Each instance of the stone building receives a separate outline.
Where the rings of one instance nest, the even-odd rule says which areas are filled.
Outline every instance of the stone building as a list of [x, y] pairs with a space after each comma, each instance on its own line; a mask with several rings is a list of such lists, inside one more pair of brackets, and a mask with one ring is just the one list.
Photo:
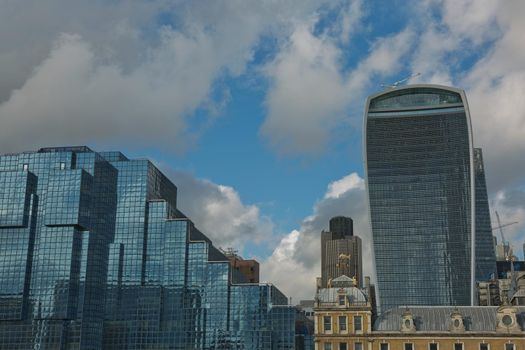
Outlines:
[[315, 324], [314, 328], [315, 336], [315, 350], [349, 350], [353, 349], [362, 350], [367, 348], [367, 335], [371, 333], [372, 329], [372, 306], [364, 292], [355, 286], [357, 285], [356, 280], [343, 275], [331, 281], [331, 288], [323, 288], [318, 290], [316, 296], [314, 306], [314, 316]]
[[332, 288], [319, 289], [316, 296], [314, 308], [315, 330], [315, 350], [525, 350], [525, 307], [511, 305], [478, 307], [466, 306], [459, 307], [447, 306], [413, 306], [393, 308], [381, 314], [373, 321], [372, 306], [367, 295], [368, 291], [364, 289], [358, 289], [350, 278], [343, 276], [333, 280]]
[[[373, 325], [369, 322], [371, 318], [369, 304], [363, 300], [359, 303], [345, 306], [338, 303], [340, 293], [336, 292], [326, 292], [330, 297], [320, 299], [328, 302], [320, 302], [315, 314], [316, 326], [315, 350], [449, 350], [525, 350], [525, 307], [508, 306], [492, 307], [457, 307], [439, 306], [435, 307], [419, 306], [394, 308], [380, 315]], [[345, 321], [349, 323], [341, 328]]]

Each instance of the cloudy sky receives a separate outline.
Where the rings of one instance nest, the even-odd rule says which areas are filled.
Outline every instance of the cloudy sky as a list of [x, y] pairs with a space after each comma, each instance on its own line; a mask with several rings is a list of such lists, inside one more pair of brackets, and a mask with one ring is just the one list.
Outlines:
[[[262, 264], [262, 280], [271, 281], [296, 300], [313, 297], [315, 276], [320, 273], [319, 234], [333, 215], [347, 215], [355, 219], [356, 233], [363, 238], [366, 252], [370, 250], [364, 195], [361, 128], [365, 97], [389, 84], [419, 72], [410, 82], [447, 84], [466, 90], [472, 116], [475, 146], [483, 147], [491, 209], [499, 211], [503, 222], [520, 221], [505, 230], [519, 256], [525, 236], [525, 21], [524, 0], [329, 0], [202, 0], [126, 0], [0, 0], [0, 153], [34, 150], [42, 146], [86, 144], [97, 150], [120, 150], [132, 157], [149, 157], [179, 186], [180, 208], [219, 246], [236, 248], [246, 257], [257, 257]], [[370, 260], [364, 259], [365, 273], [372, 275]]]

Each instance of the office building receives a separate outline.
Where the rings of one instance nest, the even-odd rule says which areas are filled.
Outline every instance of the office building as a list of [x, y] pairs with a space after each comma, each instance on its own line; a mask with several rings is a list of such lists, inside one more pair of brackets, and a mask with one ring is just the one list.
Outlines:
[[377, 276], [377, 288], [380, 309], [384, 311], [396, 306], [409, 305], [474, 305], [476, 296], [475, 280], [484, 280], [496, 271], [481, 150], [474, 150], [469, 110], [464, 90], [434, 85], [414, 85], [396, 88], [370, 96], [367, 101], [364, 122], [364, 153], [367, 191]]
[[474, 161], [475, 205], [475, 271], [475, 281], [484, 281], [494, 277], [496, 270], [496, 263], [495, 250], [493, 242], [492, 230], [492, 226], [488, 198], [483, 157], [481, 148], [473, 148]]
[[252, 259], [243, 259], [233, 248], [229, 248], [226, 250], [220, 250], [228, 259], [232, 268], [242, 274], [245, 278], [248, 283], [259, 283], [260, 278], [259, 273], [259, 264], [256, 260]]
[[339, 216], [330, 219], [329, 226], [329, 231], [325, 231], [321, 232], [321, 287], [325, 288], [329, 286], [331, 280], [342, 275], [354, 277], [358, 281], [358, 285], [362, 286], [362, 246], [361, 239], [353, 234], [353, 222], [351, 218]]
[[45, 148], [38, 151], [0, 156], [0, 349], [107, 349], [293, 349], [296, 312], [288, 303], [287, 297], [271, 284], [248, 283], [244, 275], [232, 267], [227, 257], [177, 209], [177, 187], [148, 160], [130, 160], [118, 152], [94, 152], [85, 146], [84, 147]]

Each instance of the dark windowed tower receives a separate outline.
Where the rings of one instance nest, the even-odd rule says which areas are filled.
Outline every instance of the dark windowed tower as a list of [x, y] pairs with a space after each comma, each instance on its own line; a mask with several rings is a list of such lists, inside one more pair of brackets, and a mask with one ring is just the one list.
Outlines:
[[325, 231], [321, 232], [321, 274], [321, 280], [322, 288], [326, 288], [331, 280], [343, 275], [350, 277], [355, 277], [359, 286], [362, 286], [362, 245], [361, 240], [358, 236], [353, 236], [353, 222], [351, 218], [340, 216], [332, 218], [329, 223], [329, 231]]
[[491, 247], [490, 221], [481, 153], [474, 150], [473, 145], [470, 116], [464, 91], [453, 88], [433, 85], [413, 85], [383, 92], [369, 97], [366, 104], [364, 132], [364, 152], [366, 177], [377, 278], [377, 285], [381, 310], [403, 305], [469, 305], [474, 302], [474, 284], [476, 279], [483, 279], [494, 270], [494, 251]]
[[483, 159], [481, 148], [474, 148], [475, 185], [475, 216], [476, 223], [475, 226], [476, 236], [475, 247], [476, 251], [475, 268], [476, 270], [475, 277], [477, 281], [486, 281], [492, 278], [496, 277], [496, 262], [494, 240], [492, 233], [492, 229], [488, 199]]

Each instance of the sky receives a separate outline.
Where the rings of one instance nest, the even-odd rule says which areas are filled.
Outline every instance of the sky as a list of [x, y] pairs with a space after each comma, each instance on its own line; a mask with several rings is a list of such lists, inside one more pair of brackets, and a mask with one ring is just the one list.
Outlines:
[[320, 275], [320, 230], [327, 229], [330, 216], [343, 215], [354, 218], [355, 231], [364, 241], [364, 273], [373, 277], [369, 229], [365, 198], [362, 155], [362, 123], [366, 97], [399, 80], [409, 77], [408, 83], [435, 83], [465, 89], [472, 117], [475, 145], [483, 149], [493, 223], [497, 209], [503, 223], [520, 222], [505, 228], [505, 234], [520, 258], [525, 237], [525, 24], [525, 2], [521, 0], [290, 0], [286, 1], [268, 0], [91, 0], [0, 0], [0, 153], [35, 150], [43, 146], [87, 145], [96, 150], [119, 150], [131, 157], [149, 158], [178, 185], [180, 209], [218, 246], [235, 248], [246, 258], [256, 257], [261, 264], [261, 279], [272, 283], [295, 300], [312, 298], [315, 292], [315, 277]]

